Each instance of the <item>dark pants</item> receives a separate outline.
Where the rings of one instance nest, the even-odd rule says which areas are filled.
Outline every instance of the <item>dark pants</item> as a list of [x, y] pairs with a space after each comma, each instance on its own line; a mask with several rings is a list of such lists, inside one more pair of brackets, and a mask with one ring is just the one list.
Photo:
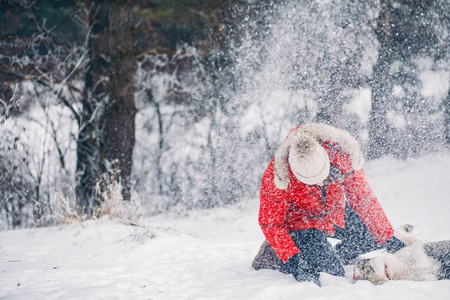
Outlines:
[[424, 248], [425, 253], [429, 256], [437, 260], [442, 265], [438, 273], [438, 280], [445, 279], [450, 279], [450, 241], [441, 241], [439, 242], [431, 242], [425, 243]]
[[336, 245], [335, 249], [336, 253], [345, 265], [359, 256], [359, 255], [373, 251], [382, 248], [382, 247], [377, 244], [374, 238], [368, 229], [363, 223], [354, 210], [346, 202], [345, 213], [345, 224], [346, 228], [345, 230], [336, 226], [335, 227], [335, 233], [333, 237], [342, 241], [340, 244]]
[[317, 272], [324, 272], [336, 276], [344, 276], [345, 274], [344, 269], [340, 260], [329, 241], [328, 242], [327, 237], [322, 231], [315, 229], [310, 229], [306, 230], [296, 231], [290, 233], [295, 243], [301, 252], [300, 253], [300, 257], [308, 263]]
[[346, 228], [344, 229], [335, 226], [335, 233], [333, 237], [342, 241], [333, 248], [327, 238], [330, 237], [318, 229], [312, 229], [290, 232], [290, 235], [301, 252], [300, 257], [316, 268], [318, 272], [324, 272], [336, 276], [345, 276], [343, 264], [347, 264], [360, 255], [380, 248], [367, 228], [348, 203], [346, 203], [345, 214], [345, 220]]
[[[328, 235], [321, 231], [316, 229], [312, 229], [290, 232], [290, 234], [301, 253], [301, 258], [316, 268], [318, 272], [325, 272], [332, 275], [341, 276], [345, 275], [343, 264], [346, 264], [360, 255], [380, 248], [367, 228], [348, 203], [346, 203], [345, 214], [345, 218], [346, 230], [335, 226], [335, 235], [332, 237], [343, 241], [334, 248], [327, 239]], [[268, 243], [264, 243], [261, 248], [253, 263], [254, 269], [275, 269], [283, 272], [283, 264]]]

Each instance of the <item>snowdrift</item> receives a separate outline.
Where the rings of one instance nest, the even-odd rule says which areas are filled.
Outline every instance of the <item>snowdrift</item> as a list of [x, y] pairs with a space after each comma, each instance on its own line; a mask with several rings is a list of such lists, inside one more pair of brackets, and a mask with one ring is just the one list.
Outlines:
[[[359, 299], [447, 299], [450, 294], [450, 281], [392, 281], [380, 286], [375, 286], [366, 281], [352, 282], [352, 266], [346, 266], [347, 278], [338, 278], [325, 274], [321, 275], [322, 288], [310, 283], [298, 283], [290, 276], [268, 270], [255, 271], [249, 266], [264, 238], [257, 224], [258, 198], [253, 198], [229, 207], [198, 211], [175, 211], [141, 220], [136, 224], [127, 224], [123, 221], [105, 217], [99, 220], [52, 227], [0, 232], [0, 299]], [[427, 241], [450, 240], [450, 153], [446, 151], [413, 160], [401, 161], [391, 158], [369, 162], [365, 169], [377, 196], [394, 227], [407, 223], [415, 225], [415, 236]]]

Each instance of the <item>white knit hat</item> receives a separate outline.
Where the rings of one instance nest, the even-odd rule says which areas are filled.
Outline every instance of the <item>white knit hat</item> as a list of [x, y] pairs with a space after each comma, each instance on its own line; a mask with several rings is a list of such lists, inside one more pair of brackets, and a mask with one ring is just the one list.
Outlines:
[[[295, 176], [301, 180], [312, 182], [301, 177], [302, 171], [301, 163], [294, 163], [295, 160], [301, 161], [305, 157], [314, 157], [312, 150], [317, 148], [318, 153], [322, 153], [323, 147], [319, 144], [318, 140], [326, 141], [330, 141], [338, 145], [342, 152], [349, 155], [351, 159], [351, 166], [355, 171], [360, 170], [363, 166], [364, 161], [357, 140], [347, 132], [325, 124], [310, 123], [299, 126], [292, 130], [286, 138], [280, 145], [275, 153], [274, 160], [274, 181], [275, 185], [278, 189], [287, 190], [290, 182], [289, 169], [289, 162], [293, 167], [292, 169], [299, 171]], [[326, 160], [322, 178], [329, 173], [327, 165], [329, 163], [329, 159]], [[292, 161], [287, 161], [291, 150], [293, 151], [291, 158]], [[323, 156], [318, 157], [323, 159]], [[297, 150], [297, 154], [294, 153]]]
[[330, 163], [328, 155], [325, 150], [317, 141], [304, 140], [291, 145], [288, 158], [289, 165], [293, 173], [298, 180], [309, 185], [320, 184], [328, 177], [330, 169]]

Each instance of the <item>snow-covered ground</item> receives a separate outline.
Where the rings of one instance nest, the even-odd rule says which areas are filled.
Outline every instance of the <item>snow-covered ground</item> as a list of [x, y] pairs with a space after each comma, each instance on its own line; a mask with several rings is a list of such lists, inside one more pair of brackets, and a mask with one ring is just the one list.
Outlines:
[[[351, 282], [352, 266], [347, 267], [347, 277], [342, 279], [321, 274], [322, 288], [310, 283], [298, 283], [290, 276], [268, 270], [256, 271], [249, 267], [264, 238], [257, 224], [258, 198], [246, 200], [231, 207], [189, 212], [177, 211], [141, 220], [138, 225], [126, 225], [123, 221], [104, 218], [99, 220], [52, 227], [0, 232], [0, 299], [359, 299], [450, 299], [450, 281], [405, 282], [392, 281], [380, 286], [374, 286], [366, 281]], [[450, 153], [446, 151], [413, 160], [403, 161], [387, 158], [368, 163], [365, 169], [379, 200], [395, 228], [406, 223], [416, 225], [416, 235], [425, 241], [450, 240]]]

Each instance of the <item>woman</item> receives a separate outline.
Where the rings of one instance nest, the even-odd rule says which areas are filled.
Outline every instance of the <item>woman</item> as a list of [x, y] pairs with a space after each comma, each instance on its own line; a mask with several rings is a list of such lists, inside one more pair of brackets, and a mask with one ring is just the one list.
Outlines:
[[[263, 176], [260, 193], [259, 224], [267, 240], [253, 262], [254, 269], [276, 269], [282, 272], [291, 274], [299, 281], [312, 281], [319, 285], [319, 272], [325, 272], [337, 276], [345, 276], [343, 265], [348, 263], [359, 255], [377, 249], [384, 248], [393, 253], [406, 245], [393, 236], [394, 231], [384, 212], [373, 193], [362, 168], [363, 160], [357, 141], [347, 132], [325, 124], [306, 124], [294, 128], [279, 147]], [[332, 237], [342, 240], [334, 249], [326, 238]]]

